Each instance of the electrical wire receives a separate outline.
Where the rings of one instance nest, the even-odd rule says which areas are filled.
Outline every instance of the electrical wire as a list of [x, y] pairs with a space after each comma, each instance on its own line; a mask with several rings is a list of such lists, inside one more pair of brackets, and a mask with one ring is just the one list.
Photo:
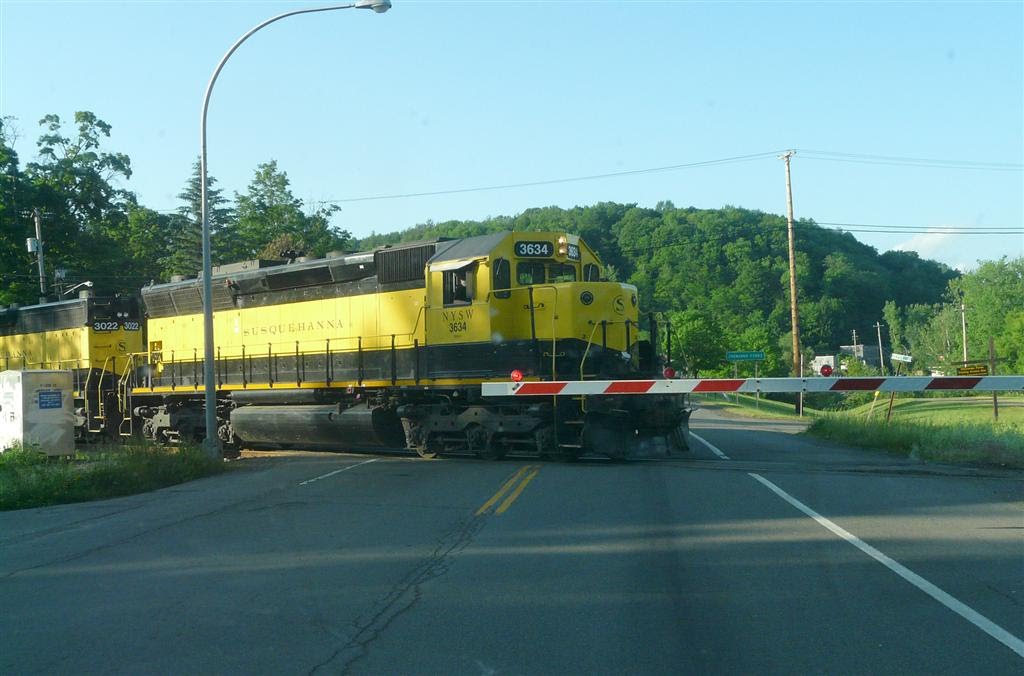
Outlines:
[[[783, 150], [765, 152], [708, 160], [632, 170], [504, 184], [404, 193], [386, 194], [317, 200], [322, 204], [335, 204], [403, 199], [543, 186], [683, 170], [693, 168], [747, 162], [777, 157]], [[824, 161], [947, 169], [999, 171], [1024, 171], [1024, 164], [1016, 163], [987, 162], [970, 160], [925, 158], [838, 152], [796, 148], [795, 151], [805, 159]], [[150, 210], [159, 213], [178, 213], [181, 207]]]
[[422, 197], [498, 190], [541, 186], [636, 175], [675, 171], [684, 169], [752, 161], [776, 156], [781, 150], [733, 157], [641, 169], [607, 173], [505, 184], [412, 193], [405, 193], [319, 200], [323, 203], [345, 203]]
[[974, 170], [1007, 171], [1019, 171], [1024, 170], [1024, 164], [1017, 163], [983, 162], [970, 160], [923, 158], [823, 151], [797, 148], [796, 151], [803, 159], [871, 164]]

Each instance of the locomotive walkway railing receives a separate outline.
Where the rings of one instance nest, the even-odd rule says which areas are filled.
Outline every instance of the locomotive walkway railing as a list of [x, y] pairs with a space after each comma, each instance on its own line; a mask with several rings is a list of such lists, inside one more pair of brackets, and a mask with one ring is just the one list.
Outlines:
[[[367, 359], [371, 355], [378, 357], [382, 352], [388, 355], [388, 363], [383, 370], [379, 367], [374, 370], [377, 375], [394, 383], [406, 377], [399, 373], [398, 352], [411, 349], [414, 355], [411, 378], [420, 382], [420, 340], [414, 332], [380, 334], [369, 336], [350, 336], [300, 341], [274, 341], [217, 347], [214, 372], [217, 387], [239, 383], [244, 389], [251, 384], [299, 386], [314, 379], [329, 386], [337, 379], [335, 357], [339, 355], [356, 355], [353, 377], [344, 380], [356, 380], [360, 384], [369, 379]], [[177, 350], [164, 350], [133, 354], [129, 372], [135, 373], [143, 367], [159, 367], [159, 372], [144, 374], [135, 386], [152, 388], [154, 380], [163, 381], [172, 389], [178, 388], [196, 390], [203, 386], [203, 361], [198, 348], [182, 356]]]

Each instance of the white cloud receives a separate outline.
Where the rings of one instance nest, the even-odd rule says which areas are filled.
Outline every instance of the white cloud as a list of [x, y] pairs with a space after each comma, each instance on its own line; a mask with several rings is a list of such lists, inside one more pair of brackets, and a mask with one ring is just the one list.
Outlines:
[[930, 230], [929, 232], [915, 235], [908, 240], [897, 245], [892, 249], [907, 251], [915, 251], [923, 257], [932, 257], [938, 251], [946, 246], [951, 240], [956, 238], [957, 236], [948, 232]]

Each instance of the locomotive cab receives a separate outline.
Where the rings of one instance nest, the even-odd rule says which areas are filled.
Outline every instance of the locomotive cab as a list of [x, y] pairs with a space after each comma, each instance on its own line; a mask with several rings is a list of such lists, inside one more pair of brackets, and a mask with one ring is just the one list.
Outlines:
[[609, 376], [635, 370], [638, 333], [638, 308], [636, 287], [600, 280], [601, 260], [578, 236], [556, 232], [503, 232], [441, 244], [427, 264], [427, 295], [426, 326], [428, 342], [434, 345], [460, 345], [464, 353], [461, 359], [472, 358], [472, 354], [465, 354], [468, 345], [481, 345], [481, 351], [488, 354], [492, 373], [503, 370], [499, 366], [513, 364], [528, 376], [549, 377], [604, 374]]

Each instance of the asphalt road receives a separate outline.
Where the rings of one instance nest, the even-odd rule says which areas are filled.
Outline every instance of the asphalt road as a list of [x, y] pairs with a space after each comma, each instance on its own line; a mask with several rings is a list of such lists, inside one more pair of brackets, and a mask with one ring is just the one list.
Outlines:
[[401, 455], [253, 454], [222, 475], [138, 497], [0, 514], [0, 673], [534, 674], [539, 673], [1024, 673], [1024, 475], [931, 465], [819, 444], [793, 435], [798, 425], [724, 418], [704, 409], [693, 420], [693, 451], [684, 458], [624, 464], [598, 460], [558, 465], [527, 460], [490, 463], [464, 459], [426, 461]]

